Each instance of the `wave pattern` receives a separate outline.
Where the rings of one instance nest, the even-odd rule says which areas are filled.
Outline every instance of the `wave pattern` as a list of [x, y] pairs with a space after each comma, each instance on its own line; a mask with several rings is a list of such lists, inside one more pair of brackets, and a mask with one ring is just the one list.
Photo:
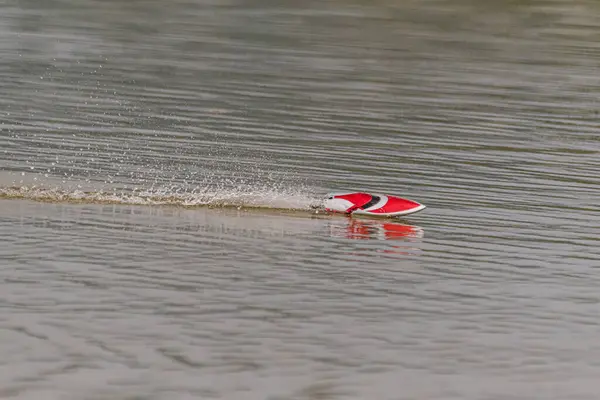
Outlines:
[[[49, 0], [3, 4], [0, 21], [0, 288], [3, 294], [0, 351], [0, 398], [55, 398], [376, 399], [417, 398], [475, 400], [497, 398], [596, 399], [600, 352], [597, 342], [599, 188], [600, 180], [598, 118], [599, 6], [582, 0], [496, 1], [447, 0], [403, 1], [173, 1]], [[395, 194], [421, 201], [428, 209], [403, 221], [350, 218], [305, 212], [326, 192], [356, 189]]]

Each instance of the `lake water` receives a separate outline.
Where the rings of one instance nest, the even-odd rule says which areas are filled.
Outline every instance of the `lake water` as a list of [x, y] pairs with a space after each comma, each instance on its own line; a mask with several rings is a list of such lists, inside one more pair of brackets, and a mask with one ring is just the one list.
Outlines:
[[[0, 397], [22, 399], [470, 399], [597, 399], [600, 371], [599, 131], [600, 6], [594, 1], [304, 1], [119, 1], [32, 0], [5, 2], [0, 8]], [[425, 203], [428, 209], [401, 220], [354, 218], [317, 214], [309, 208], [332, 190], [366, 190], [395, 194]]]

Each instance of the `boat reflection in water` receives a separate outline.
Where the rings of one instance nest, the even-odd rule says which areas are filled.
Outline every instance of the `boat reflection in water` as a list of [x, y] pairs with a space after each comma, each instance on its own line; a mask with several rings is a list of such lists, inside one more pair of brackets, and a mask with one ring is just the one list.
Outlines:
[[335, 237], [343, 237], [348, 239], [381, 240], [395, 240], [393, 239], [403, 240], [413, 238], [421, 238], [425, 235], [422, 228], [416, 226], [403, 224], [398, 222], [359, 219], [355, 218], [348, 218], [344, 223], [331, 225], [331, 234]]
[[[353, 246], [352, 253], [356, 255], [365, 255], [375, 252], [380, 254], [410, 256], [414, 256], [420, 254], [421, 250], [418, 246], [424, 236], [424, 230], [417, 226], [409, 225], [393, 221], [371, 220], [355, 218], [348, 218], [338, 221], [332, 221], [330, 228], [330, 233], [331, 237], [364, 241], [365, 246], [360, 245], [360, 249]], [[370, 241], [373, 245], [367, 245]]]

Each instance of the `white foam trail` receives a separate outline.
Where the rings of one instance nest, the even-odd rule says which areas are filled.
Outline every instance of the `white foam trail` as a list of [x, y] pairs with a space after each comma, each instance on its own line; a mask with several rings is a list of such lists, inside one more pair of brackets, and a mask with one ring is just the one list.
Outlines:
[[0, 187], [0, 198], [11, 199], [24, 199], [38, 201], [92, 203], [105, 203], [131, 205], [170, 205], [188, 207], [198, 206], [241, 207], [262, 207], [266, 208], [308, 210], [320, 204], [320, 199], [306, 193], [265, 188], [241, 188], [217, 190], [212, 190], [197, 188], [190, 192], [178, 192], [168, 189], [117, 191], [94, 191], [68, 190], [59, 187], [53, 188], [48, 188], [32, 186], [14, 186], [10, 187]]

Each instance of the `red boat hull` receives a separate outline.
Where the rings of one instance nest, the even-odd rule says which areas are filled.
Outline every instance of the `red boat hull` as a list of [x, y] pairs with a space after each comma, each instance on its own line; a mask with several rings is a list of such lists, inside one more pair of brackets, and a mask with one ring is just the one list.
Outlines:
[[341, 212], [349, 214], [380, 216], [399, 216], [412, 214], [423, 210], [426, 206], [415, 201], [396, 196], [380, 194], [374, 194], [362, 192], [355, 192], [351, 193], [344, 193], [330, 194], [325, 203], [325, 209], [329, 212]]

